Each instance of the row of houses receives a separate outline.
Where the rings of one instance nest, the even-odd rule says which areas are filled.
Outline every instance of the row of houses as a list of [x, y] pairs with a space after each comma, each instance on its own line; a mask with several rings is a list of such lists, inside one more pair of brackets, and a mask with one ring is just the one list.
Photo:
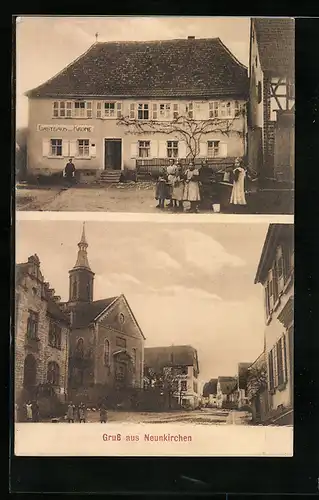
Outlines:
[[203, 399], [205, 404], [218, 407], [251, 408], [253, 421], [257, 423], [284, 425], [293, 423], [293, 379], [294, 295], [294, 243], [293, 226], [289, 224], [270, 224], [263, 247], [254, 283], [264, 286], [264, 312], [265, 316], [264, 349], [253, 363], [239, 363], [236, 376], [212, 379], [204, 386]]
[[172, 157], [182, 160], [198, 158], [205, 159], [217, 170], [233, 164], [235, 157], [242, 157], [257, 174], [262, 186], [273, 186], [274, 182], [287, 182], [293, 179], [294, 153], [294, 21], [287, 18], [251, 18], [249, 69], [239, 62], [219, 38], [200, 39], [190, 36], [186, 39], [164, 40], [149, 42], [95, 42], [87, 51], [52, 78], [26, 94], [29, 101], [27, 152], [27, 169], [29, 175], [51, 175], [61, 173], [67, 160], [72, 157], [82, 182], [89, 182], [110, 176], [113, 181], [140, 169], [152, 171]]
[[[43, 276], [40, 267], [40, 261], [37, 255], [30, 256], [27, 262], [18, 264], [16, 273], [15, 318], [15, 401], [19, 406], [28, 400], [50, 400], [52, 404], [65, 402], [69, 400], [87, 401], [96, 404], [104, 397], [115, 404], [129, 405], [132, 392], [155, 386], [162, 392], [171, 396], [170, 407], [183, 406], [194, 407], [198, 405], [198, 386], [197, 381], [199, 370], [196, 350], [190, 346], [175, 346], [164, 348], [144, 348], [145, 336], [135, 316], [124, 295], [94, 300], [94, 273], [90, 268], [87, 252], [88, 245], [84, 229], [79, 243], [77, 258], [74, 266], [69, 272], [69, 299], [64, 303]], [[56, 408], [49, 407], [41, 412], [55, 412]]]

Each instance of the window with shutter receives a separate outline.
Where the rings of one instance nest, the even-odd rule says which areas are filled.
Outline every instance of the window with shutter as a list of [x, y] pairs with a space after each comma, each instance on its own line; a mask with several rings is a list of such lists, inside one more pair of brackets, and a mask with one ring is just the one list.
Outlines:
[[283, 381], [285, 384], [288, 380], [288, 366], [287, 353], [286, 336], [287, 335], [283, 334], [282, 339], [281, 346], [282, 344], [282, 349], [283, 367]]
[[96, 104], [96, 114], [97, 118], [102, 118], [102, 102], [100, 101], [99, 100]]
[[138, 142], [133, 142], [130, 147], [131, 151], [131, 158], [137, 158], [138, 154]]
[[92, 101], [87, 101], [86, 104], [86, 117], [88, 118], [92, 118]]
[[72, 158], [76, 156], [77, 152], [77, 141], [73, 139], [71, 141], [70, 139], [69, 150], [69, 156]]
[[153, 120], [157, 120], [158, 118], [158, 107], [157, 103], [153, 103], [152, 106], [152, 118]]
[[157, 158], [158, 154], [158, 141], [154, 140], [150, 141], [150, 157], [155, 158]]
[[280, 338], [276, 345], [277, 364], [278, 368], [278, 384], [279, 386], [283, 384], [284, 382], [284, 374], [283, 359], [282, 342], [282, 338]]
[[284, 273], [283, 254], [282, 247], [278, 246], [276, 253], [276, 275], [278, 286], [278, 292], [281, 293], [283, 289], [284, 285]]
[[117, 102], [116, 106], [117, 114], [117, 118], [121, 118], [122, 114], [122, 104], [121, 102]]
[[167, 157], [167, 141], [159, 141], [159, 145], [158, 156], [162, 159]]
[[269, 283], [267, 280], [267, 284], [266, 282], [264, 289], [265, 305], [266, 318], [268, 318], [270, 315], [270, 311], [269, 294]]
[[66, 104], [66, 117], [68, 118], [72, 118], [72, 101], [67, 101]]
[[275, 389], [278, 385], [278, 365], [277, 354], [277, 350], [276, 346], [272, 349], [273, 357], [273, 362], [274, 380], [274, 387]]
[[269, 389], [272, 390], [274, 389], [274, 376], [273, 363], [273, 359], [272, 352], [271, 350], [268, 354], [268, 362], [269, 380]]
[[269, 273], [268, 277], [269, 285], [269, 312], [271, 313], [273, 309], [274, 304], [274, 300], [273, 295], [274, 295], [273, 290], [273, 279], [272, 270], [270, 270]]
[[219, 146], [220, 156], [221, 157], [226, 158], [227, 156], [227, 143], [225, 142], [220, 142]]
[[273, 297], [273, 305], [275, 305], [278, 299], [278, 282], [277, 275], [276, 260], [273, 266], [272, 273]]
[[130, 119], [135, 119], [136, 115], [135, 117], [136, 110], [135, 103], [131, 103], [130, 106]]
[[206, 157], [207, 155], [207, 143], [205, 142], [200, 142], [199, 147], [199, 156], [202, 157]]
[[43, 139], [42, 144], [42, 153], [43, 157], [48, 157], [50, 154], [50, 140], [48, 139]]
[[173, 103], [173, 119], [177, 119], [179, 115], [179, 104], [175, 103], [174, 105]]
[[65, 157], [69, 156], [69, 141], [65, 139], [63, 139], [62, 144], [62, 155]]

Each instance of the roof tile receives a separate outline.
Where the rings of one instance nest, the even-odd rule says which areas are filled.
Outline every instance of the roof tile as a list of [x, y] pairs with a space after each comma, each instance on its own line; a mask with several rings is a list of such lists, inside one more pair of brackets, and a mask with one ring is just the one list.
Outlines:
[[212, 96], [246, 96], [248, 88], [247, 68], [238, 61], [218, 38], [210, 39], [187, 39], [167, 40], [148, 42], [118, 42], [96, 43], [85, 53], [64, 69], [60, 73], [43, 84], [27, 93], [28, 97], [83, 96], [142, 97], [199, 97], [206, 98]]

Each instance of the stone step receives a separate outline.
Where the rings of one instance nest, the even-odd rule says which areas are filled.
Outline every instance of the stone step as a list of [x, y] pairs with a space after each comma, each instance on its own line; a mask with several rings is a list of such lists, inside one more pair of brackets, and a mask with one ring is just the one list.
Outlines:
[[115, 171], [111, 170], [113, 171], [105, 171], [101, 172], [100, 177], [100, 182], [105, 183], [118, 183], [120, 180], [121, 175], [121, 171]]

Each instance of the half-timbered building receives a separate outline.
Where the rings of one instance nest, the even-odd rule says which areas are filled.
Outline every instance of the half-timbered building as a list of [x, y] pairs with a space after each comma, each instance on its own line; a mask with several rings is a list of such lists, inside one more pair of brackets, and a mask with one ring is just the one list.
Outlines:
[[248, 155], [250, 167], [254, 169], [258, 174], [262, 187], [268, 186], [267, 181], [273, 180], [291, 183], [294, 177], [294, 116], [295, 100], [294, 35], [294, 20], [289, 18], [252, 18], [250, 29], [250, 48], [249, 71], [250, 75], [248, 117]]

